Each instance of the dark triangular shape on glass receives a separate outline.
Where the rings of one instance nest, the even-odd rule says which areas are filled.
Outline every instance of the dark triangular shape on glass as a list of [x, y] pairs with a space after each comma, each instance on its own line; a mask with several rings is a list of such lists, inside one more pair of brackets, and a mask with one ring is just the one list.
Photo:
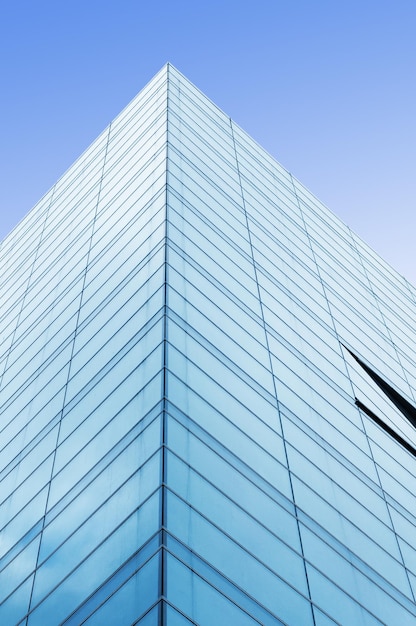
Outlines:
[[382, 420], [370, 409], [359, 400], [360, 399], [355, 398], [355, 404], [380, 427], [399, 443], [408, 451], [414, 456], [416, 457], [416, 449], [409, 443], [404, 439]]
[[410, 403], [385, 381], [373, 370], [345, 346], [344, 346], [350, 354], [371, 378], [391, 401], [413, 426], [416, 427], [416, 408]]

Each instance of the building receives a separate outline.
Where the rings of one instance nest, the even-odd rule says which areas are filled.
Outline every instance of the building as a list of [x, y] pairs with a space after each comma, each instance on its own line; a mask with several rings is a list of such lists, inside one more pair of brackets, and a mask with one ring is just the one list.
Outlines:
[[1, 244], [0, 459], [0, 624], [5, 625], [202, 625], [415, 625], [416, 613], [415, 487], [416, 291], [176, 70], [168, 64], [126, 108]]

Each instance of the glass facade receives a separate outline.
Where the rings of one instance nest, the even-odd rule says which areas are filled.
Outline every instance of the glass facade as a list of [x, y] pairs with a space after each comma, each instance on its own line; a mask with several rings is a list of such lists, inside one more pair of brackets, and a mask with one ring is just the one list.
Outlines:
[[172, 66], [167, 65], [114, 121], [0, 245], [0, 278], [3, 296], [0, 305], [0, 624], [5, 625], [197, 625], [208, 626], [379, 624], [409, 626], [415, 623], [416, 566], [415, 425], [411, 420], [416, 402], [416, 291]]

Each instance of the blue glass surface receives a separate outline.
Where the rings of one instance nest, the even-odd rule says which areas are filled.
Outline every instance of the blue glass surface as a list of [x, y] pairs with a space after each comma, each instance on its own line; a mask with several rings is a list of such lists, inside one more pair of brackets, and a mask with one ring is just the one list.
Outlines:
[[[416, 621], [416, 519], [414, 427], [350, 355], [355, 355], [409, 403], [416, 405], [416, 292], [291, 175], [169, 64], [150, 82], [50, 190], [0, 246], [0, 349], [0, 624], [21, 626], [123, 624], [164, 625], [362, 625], [409, 626]], [[381, 421], [399, 435], [396, 439], [380, 426]]]

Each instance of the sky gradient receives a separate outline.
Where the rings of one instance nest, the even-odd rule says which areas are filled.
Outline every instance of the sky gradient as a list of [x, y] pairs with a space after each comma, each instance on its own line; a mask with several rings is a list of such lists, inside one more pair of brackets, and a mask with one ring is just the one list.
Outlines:
[[416, 219], [416, 3], [412, 0], [292, 0], [260, 0], [256, 2], [229, 0], [169, 0], [146, 2], [139, 0], [74, 0], [65, 3], [53, 0], [5, 0], [0, 7], [1, 159], [0, 234], [1, 240], [110, 122], [167, 61], [171, 62], [278, 160], [400, 273], [416, 285], [415, 243]]

